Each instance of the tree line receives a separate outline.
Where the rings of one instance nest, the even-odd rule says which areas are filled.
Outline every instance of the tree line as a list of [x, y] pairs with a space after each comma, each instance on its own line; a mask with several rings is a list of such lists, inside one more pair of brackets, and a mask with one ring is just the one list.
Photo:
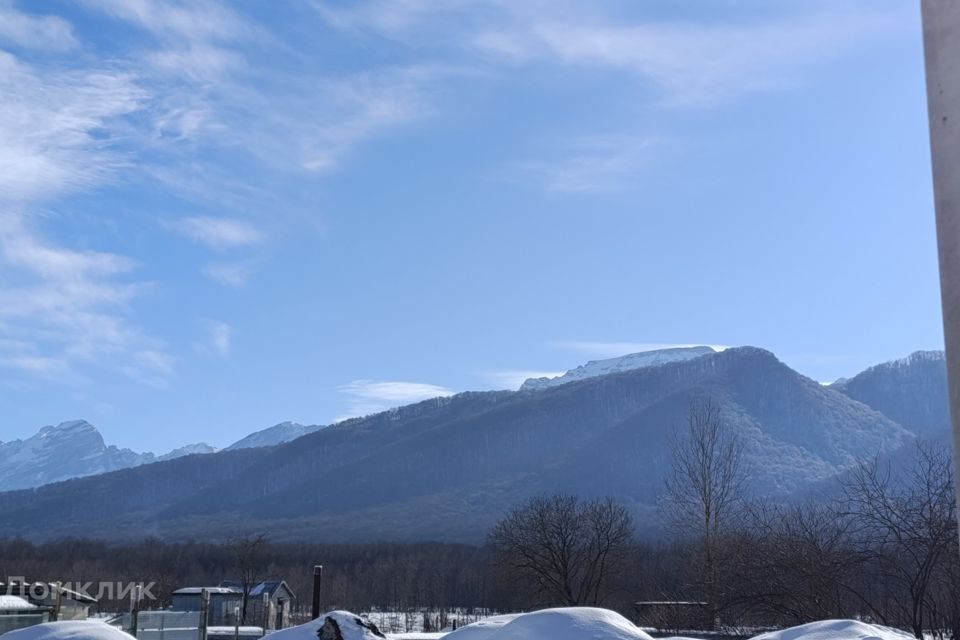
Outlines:
[[[433, 543], [325, 544], [271, 542], [267, 536], [244, 537], [227, 544], [146, 540], [129, 546], [75, 539], [37, 544], [21, 539], [0, 541], [0, 576], [23, 575], [32, 580], [91, 582], [153, 581], [154, 608], [169, 606], [171, 591], [183, 586], [210, 586], [230, 578], [248, 587], [262, 579], [285, 579], [296, 595], [294, 618], [305, 619], [310, 612], [313, 564], [324, 564], [322, 607], [356, 610], [445, 611], [450, 609], [512, 611], [548, 606], [603, 605], [652, 626], [675, 630], [683, 628], [785, 626], [821, 619], [855, 617], [909, 630], [920, 639], [925, 631], [939, 637], [960, 637], [960, 567], [953, 467], [950, 452], [920, 443], [900, 473], [878, 459], [866, 460], [842, 478], [828, 499], [783, 503], [750, 499], [745, 488], [749, 471], [744, 444], [725, 424], [721, 410], [709, 397], [691, 401], [688, 422], [675, 439], [660, 516], [668, 534], [655, 541], [636, 539], [631, 512], [611, 498], [588, 500], [568, 495], [538, 496], [513, 507], [490, 532], [486, 544], [479, 546]], [[123, 611], [130, 603], [108, 598], [98, 604], [102, 611]]]

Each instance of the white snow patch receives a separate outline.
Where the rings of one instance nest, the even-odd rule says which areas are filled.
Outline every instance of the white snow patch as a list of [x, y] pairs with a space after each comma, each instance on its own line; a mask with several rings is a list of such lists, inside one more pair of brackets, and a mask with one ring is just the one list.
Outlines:
[[601, 608], [572, 607], [566, 608], [549, 609], [513, 616], [497, 616], [462, 628], [445, 636], [445, 640], [653, 640], [650, 636], [618, 613]]
[[756, 636], [751, 640], [908, 640], [914, 637], [903, 631], [853, 620], [841, 620], [819, 621]]
[[21, 629], [8, 632], [2, 635], [3, 640], [134, 640], [132, 636], [102, 621], [94, 620], [84, 620], [82, 621], [65, 621], [45, 623]]
[[527, 379], [521, 386], [519, 390], [537, 390], [554, 387], [572, 382], [614, 373], [658, 366], [669, 363], [691, 360], [706, 355], [716, 353], [719, 349], [709, 346], [684, 347], [661, 349], [630, 354], [610, 359], [591, 361], [567, 372], [561, 376], [550, 378], [544, 377]]
[[26, 610], [38, 608], [22, 597], [13, 595], [0, 595], [0, 611]]
[[505, 615], [492, 616], [463, 627], [445, 636], [445, 640], [451, 638], [458, 640], [486, 640], [505, 625], [511, 622], [522, 614], [507, 614]]

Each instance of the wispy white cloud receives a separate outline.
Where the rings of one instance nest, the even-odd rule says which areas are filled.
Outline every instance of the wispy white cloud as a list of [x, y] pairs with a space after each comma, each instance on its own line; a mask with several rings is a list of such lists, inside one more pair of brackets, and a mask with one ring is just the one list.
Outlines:
[[227, 6], [214, 0], [191, 0], [186, 2], [177, 0], [83, 0], [86, 5], [104, 12], [116, 18], [132, 23], [157, 36], [166, 39], [180, 39], [192, 42], [213, 41], [229, 41], [255, 32], [252, 27]]
[[122, 150], [109, 144], [101, 136], [116, 119], [134, 113], [142, 107], [145, 94], [129, 74], [106, 70], [52, 72], [35, 69], [0, 49], [0, 92], [4, 97], [0, 105], [0, 197], [7, 205], [53, 199], [73, 191], [87, 189], [101, 184], [123, 166], [126, 160]]
[[202, 271], [205, 276], [217, 283], [231, 287], [238, 288], [243, 287], [247, 282], [252, 273], [252, 269], [248, 264], [238, 263], [212, 263], [203, 267]]
[[708, 346], [719, 352], [729, 347], [724, 345], [697, 343], [652, 343], [630, 342], [582, 341], [560, 341], [552, 344], [557, 348], [578, 353], [591, 358], [611, 358], [629, 354], [671, 348], [682, 348], [698, 346]]
[[0, 42], [8, 42], [21, 47], [57, 51], [70, 49], [78, 45], [74, 36], [72, 25], [67, 21], [59, 17], [46, 15], [40, 16], [28, 14], [18, 10], [12, 0], [0, 0]]
[[220, 321], [212, 321], [207, 323], [205, 339], [201, 342], [195, 343], [195, 350], [199, 353], [207, 355], [214, 355], [224, 359], [230, 357], [232, 346], [232, 327], [227, 323]]
[[43, 377], [76, 380], [91, 366], [105, 366], [132, 376], [163, 377], [172, 370], [169, 362], [160, 366], [157, 358], [143, 353], [162, 354], [163, 344], [140, 331], [131, 320], [129, 304], [146, 284], [131, 279], [137, 266], [134, 260], [114, 252], [70, 248], [41, 232], [35, 212], [42, 204], [71, 193], [92, 189], [109, 181], [127, 162], [125, 151], [110, 138], [122, 126], [122, 120], [141, 109], [145, 95], [130, 75], [109, 69], [74, 71], [46, 71], [35, 68], [0, 50], [0, 141], [0, 238], [0, 333], [4, 339], [0, 347], [2, 365]]
[[[648, 167], [654, 163], [653, 151], [654, 139], [626, 135], [622, 136], [599, 136], [581, 138], [573, 141], [554, 154], [552, 159], [530, 160], [516, 163], [513, 168], [518, 179], [525, 182], [532, 181], [548, 192], [565, 193], [590, 193], [616, 191], [636, 186], [638, 176]], [[655, 159], [662, 162], [662, 155]]]
[[[696, 23], [586, 24], [541, 22], [513, 34], [497, 33], [496, 52], [507, 57], [529, 59], [549, 58], [563, 63], [623, 70], [652, 83], [664, 92], [668, 101], [675, 104], [706, 105], [753, 91], [788, 86], [796, 82], [804, 65], [823, 62], [864, 37], [886, 32], [899, 26], [892, 15], [861, 11], [854, 14], [832, 13], [784, 18], [774, 21], [743, 24], [700, 24]], [[477, 40], [481, 46], [490, 42], [488, 38]]]
[[251, 223], [241, 220], [220, 217], [198, 216], [181, 219], [171, 225], [178, 231], [191, 240], [217, 250], [225, 250], [251, 246], [260, 243], [263, 238], [262, 233]]
[[511, 370], [485, 372], [483, 376], [499, 389], [517, 390], [527, 379], [534, 378], [552, 378], [564, 375], [564, 371]]
[[134, 352], [128, 362], [122, 368], [123, 372], [133, 379], [145, 384], [162, 389], [167, 387], [174, 372], [175, 358], [166, 352], [152, 349], [142, 349]]
[[903, 28], [905, 9], [835, 3], [831, 5], [821, 3], [800, 14], [784, 12], [761, 19], [734, 19], [725, 21], [659, 20], [621, 14], [613, 21], [591, 3], [543, 2], [444, 3], [433, 0], [375, 0], [334, 7], [325, 2], [314, 3], [329, 26], [348, 31], [373, 33], [413, 45], [427, 40], [442, 43], [465, 54], [481, 52], [489, 63], [566, 65], [624, 72], [660, 91], [664, 104], [708, 106], [755, 91], [793, 85], [801, 79], [807, 66], [822, 63], [865, 39]]
[[379, 381], [360, 379], [337, 387], [338, 391], [343, 395], [347, 406], [346, 411], [336, 418], [337, 421], [377, 413], [398, 406], [438, 397], [453, 395], [455, 391], [439, 385], [423, 383], [392, 381]]

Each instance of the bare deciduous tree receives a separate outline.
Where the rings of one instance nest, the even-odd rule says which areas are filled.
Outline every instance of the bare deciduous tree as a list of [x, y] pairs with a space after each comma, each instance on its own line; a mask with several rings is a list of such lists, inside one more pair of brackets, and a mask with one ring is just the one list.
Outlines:
[[857, 527], [857, 534], [865, 553], [870, 555], [879, 572], [888, 585], [899, 585], [907, 596], [903, 605], [907, 609], [904, 613], [916, 638], [923, 638], [925, 611], [931, 584], [950, 547], [957, 544], [957, 529], [953, 463], [948, 450], [918, 443], [912, 468], [904, 474], [894, 476], [889, 464], [883, 465], [876, 459], [859, 465], [845, 482], [844, 486], [848, 510]]
[[720, 408], [710, 397], [690, 399], [687, 430], [683, 437], [675, 439], [672, 449], [672, 466], [666, 480], [666, 503], [662, 504], [668, 522], [682, 535], [693, 537], [699, 541], [701, 550], [700, 566], [697, 572], [713, 620], [719, 606], [718, 578], [719, 568], [719, 543], [725, 529], [738, 513], [742, 505], [747, 474], [744, 447], [737, 434], [729, 430], [723, 421]]
[[241, 618], [241, 623], [246, 625], [250, 592], [259, 581], [266, 568], [268, 561], [267, 547], [269, 542], [264, 534], [252, 535], [235, 540], [232, 545], [235, 564], [243, 591]]
[[530, 582], [544, 601], [539, 604], [560, 604], [570, 606], [600, 604], [608, 594], [609, 580], [618, 568], [621, 555], [626, 552], [633, 534], [632, 518], [626, 509], [611, 499], [583, 502], [570, 495], [557, 495], [550, 497], [536, 497], [515, 508], [490, 533], [490, 542], [501, 566]]

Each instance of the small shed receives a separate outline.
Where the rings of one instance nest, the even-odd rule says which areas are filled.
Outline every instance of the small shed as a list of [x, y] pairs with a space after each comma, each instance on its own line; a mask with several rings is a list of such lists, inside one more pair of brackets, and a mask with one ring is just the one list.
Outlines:
[[[172, 611], [200, 611], [201, 592], [206, 589], [210, 595], [208, 622], [210, 626], [233, 626], [237, 621], [235, 611], [243, 607], [244, 589], [241, 583], [233, 581], [225, 581], [214, 587], [189, 587], [176, 590], [172, 594]], [[294, 594], [285, 581], [262, 581], [250, 587], [247, 606], [246, 624], [261, 626], [265, 630], [278, 630], [289, 626]]]
[[47, 610], [29, 602], [24, 598], [14, 595], [0, 595], [0, 635], [10, 631], [42, 623], [47, 620]]
[[16, 596], [46, 612], [50, 612], [51, 617], [61, 621], [68, 620], [86, 620], [89, 616], [90, 608], [97, 603], [97, 599], [89, 595], [66, 588], [58, 583], [34, 582], [36, 583], [12, 582], [8, 584], [0, 583], [0, 592], [9, 596]]
[[174, 591], [171, 595], [171, 610], [179, 612], [201, 612], [201, 594], [205, 590], [209, 593], [208, 626], [232, 626], [238, 621], [234, 612], [238, 607], [242, 607], [243, 591], [226, 587], [186, 587]]
[[[265, 630], [278, 630], [290, 626], [290, 614], [295, 595], [284, 580], [270, 580], [260, 582], [250, 588], [249, 592], [247, 622], [251, 624], [261, 624]], [[237, 582], [225, 581], [219, 586], [233, 588], [243, 592], [243, 585]]]

